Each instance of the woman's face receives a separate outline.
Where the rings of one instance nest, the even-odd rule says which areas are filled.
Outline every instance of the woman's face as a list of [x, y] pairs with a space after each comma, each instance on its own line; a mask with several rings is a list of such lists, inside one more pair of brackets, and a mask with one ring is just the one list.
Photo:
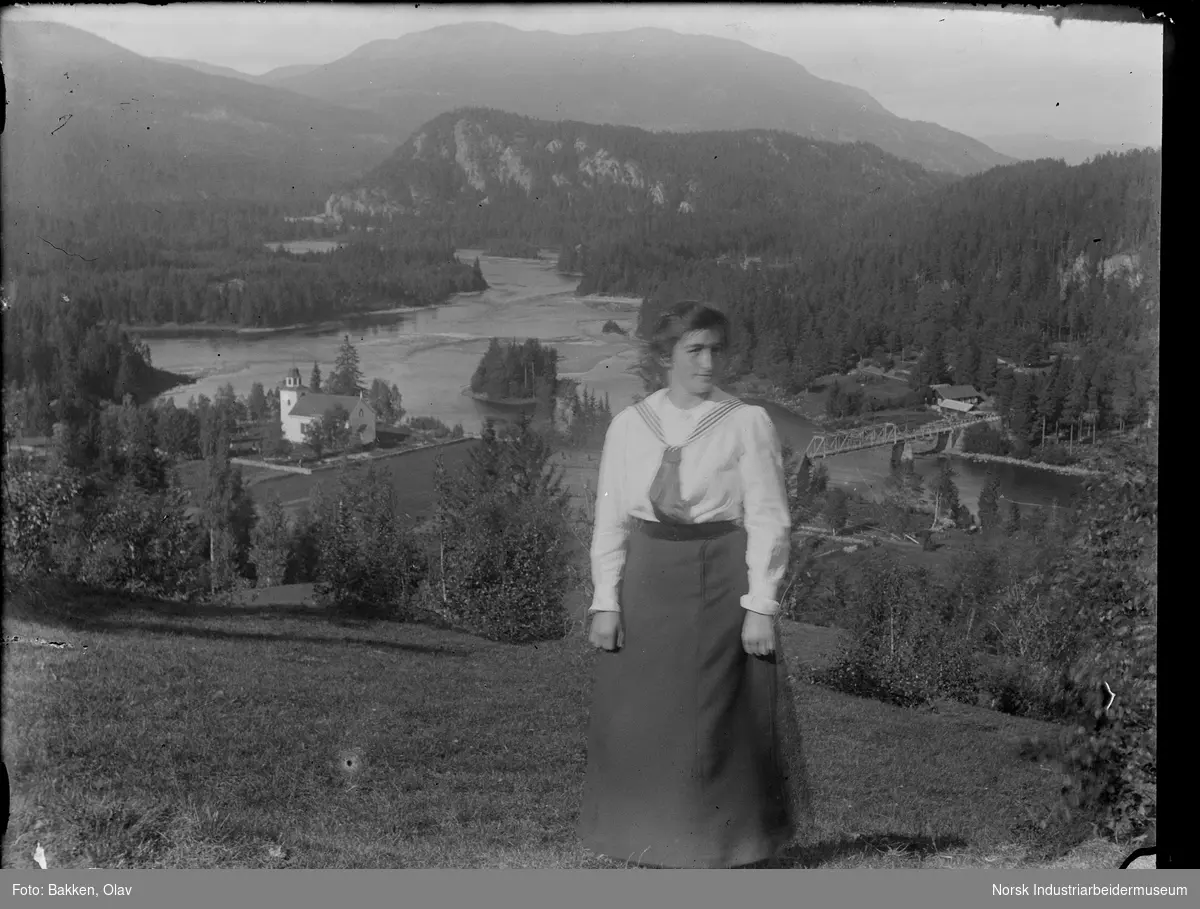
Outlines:
[[675, 345], [670, 362], [668, 379], [671, 386], [696, 396], [705, 397], [711, 393], [716, 383], [720, 381], [725, 359], [723, 338], [719, 332], [710, 329], [686, 333]]

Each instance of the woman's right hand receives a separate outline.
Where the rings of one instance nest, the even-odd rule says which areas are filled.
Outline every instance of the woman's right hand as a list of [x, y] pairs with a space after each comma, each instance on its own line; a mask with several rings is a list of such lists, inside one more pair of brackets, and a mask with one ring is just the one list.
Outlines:
[[624, 634], [620, 611], [595, 612], [592, 619], [589, 637], [590, 642], [595, 648], [611, 651], [619, 649], [623, 646]]

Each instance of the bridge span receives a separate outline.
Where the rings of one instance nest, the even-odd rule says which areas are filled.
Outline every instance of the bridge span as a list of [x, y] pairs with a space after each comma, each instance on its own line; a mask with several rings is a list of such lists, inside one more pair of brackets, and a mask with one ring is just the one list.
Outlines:
[[815, 435], [805, 450], [804, 455], [811, 460], [862, 450], [885, 447], [894, 447], [899, 444], [920, 440], [937, 440], [937, 450], [942, 450], [970, 426], [1000, 421], [1000, 415], [989, 413], [948, 417], [938, 421], [910, 427], [887, 423], [855, 429]]

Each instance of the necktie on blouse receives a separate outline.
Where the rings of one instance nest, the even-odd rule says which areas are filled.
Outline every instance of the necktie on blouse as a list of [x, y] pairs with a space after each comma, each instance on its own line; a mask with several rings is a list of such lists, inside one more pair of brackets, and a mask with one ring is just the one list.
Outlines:
[[668, 446], [664, 452], [659, 468], [649, 490], [649, 496], [652, 507], [660, 522], [679, 524], [688, 522], [687, 505], [682, 501], [679, 472], [682, 450], [681, 446]]
[[722, 402], [707, 415], [702, 417], [686, 440], [680, 446], [670, 446], [666, 441], [661, 422], [656, 414], [645, 401], [639, 402], [635, 408], [649, 427], [665, 448], [659, 468], [649, 490], [649, 500], [659, 522], [671, 524], [682, 524], [691, 523], [688, 513], [691, 503], [683, 499], [680, 485], [679, 468], [683, 448], [713, 428], [726, 416], [744, 402], [734, 398]]

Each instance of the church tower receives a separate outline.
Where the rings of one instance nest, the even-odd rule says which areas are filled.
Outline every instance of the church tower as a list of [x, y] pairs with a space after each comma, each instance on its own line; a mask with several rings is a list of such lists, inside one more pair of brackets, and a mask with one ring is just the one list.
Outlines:
[[301, 396], [308, 391], [302, 383], [300, 372], [298, 368], [293, 367], [289, 372], [279, 390], [280, 400], [280, 412], [281, 418], [286, 418]]

